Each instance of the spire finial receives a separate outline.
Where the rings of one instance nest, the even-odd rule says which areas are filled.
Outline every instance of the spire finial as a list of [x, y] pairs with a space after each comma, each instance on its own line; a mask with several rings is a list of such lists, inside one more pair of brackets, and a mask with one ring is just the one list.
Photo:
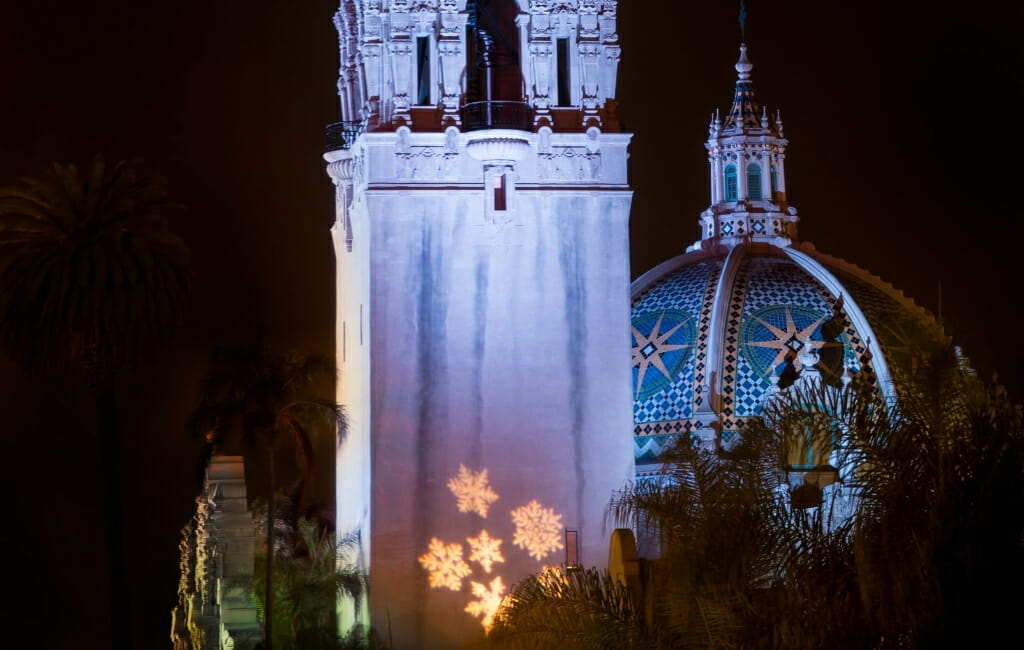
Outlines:
[[741, 43], [745, 43], [745, 33], [746, 13], [745, 4], [744, 0], [741, 0], [740, 3], [739, 18], [739, 22], [741, 33]]

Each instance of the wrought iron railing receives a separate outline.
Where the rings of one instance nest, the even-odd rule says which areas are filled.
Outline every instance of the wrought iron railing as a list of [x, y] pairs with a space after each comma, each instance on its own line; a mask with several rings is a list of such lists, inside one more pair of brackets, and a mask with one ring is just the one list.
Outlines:
[[326, 130], [327, 152], [350, 149], [363, 130], [362, 122], [358, 121], [341, 121], [327, 124]]
[[531, 131], [531, 112], [529, 104], [525, 102], [509, 101], [479, 101], [466, 104], [461, 108], [463, 125], [462, 130], [466, 132], [489, 129], [509, 129]]

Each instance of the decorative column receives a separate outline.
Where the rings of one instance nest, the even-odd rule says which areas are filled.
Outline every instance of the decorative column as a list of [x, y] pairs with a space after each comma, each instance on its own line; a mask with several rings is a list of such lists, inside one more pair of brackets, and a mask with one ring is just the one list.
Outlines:
[[391, 122], [395, 124], [411, 124], [410, 114], [413, 74], [413, 45], [411, 33], [410, 16], [403, 6], [392, 6], [390, 17], [390, 28], [388, 48], [393, 93]]
[[616, 3], [611, 2], [603, 4], [603, 10], [600, 16], [600, 27], [601, 41], [603, 45], [603, 53], [602, 72], [600, 80], [599, 92], [606, 102], [610, 100], [614, 102], [616, 94], [617, 69], [621, 54], [617, 30]]
[[364, 99], [365, 103], [364, 111], [369, 127], [380, 123], [382, 94], [384, 88], [383, 41], [383, 19], [380, 13], [380, 0], [366, 2], [364, 11], [359, 50], [361, 57], [363, 80], [365, 91]]
[[329, 163], [327, 167], [328, 173], [336, 188], [336, 228], [340, 225], [345, 235], [344, 239], [347, 252], [352, 252], [353, 236], [350, 214], [350, 210], [352, 198], [354, 161], [349, 150], [348, 156]]
[[599, 38], [600, 36], [596, 0], [581, 0], [579, 10], [579, 52], [582, 77], [581, 89], [582, 93], [581, 104], [583, 111], [582, 125], [586, 126], [591, 125], [602, 125], [598, 113], [598, 89], [602, 48]]
[[437, 47], [441, 80], [441, 104], [443, 113], [441, 122], [442, 126], [461, 125], [460, 107], [461, 91], [460, 81], [466, 66], [464, 37], [467, 14], [459, 13], [457, 0], [442, 0], [440, 10], [440, 26]]
[[769, 149], [765, 148], [762, 152], [762, 156], [760, 164], [761, 168], [761, 192], [762, 200], [769, 201], [774, 201], [771, 191], [771, 153]]
[[747, 187], [747, 174], [746, 167], [749, 161], [744, 157], [745, 149], [741, 146], [736, 146], [736, 159], [735, 163], [737, 170], [737, 200], [745, 202], [748, 200]]

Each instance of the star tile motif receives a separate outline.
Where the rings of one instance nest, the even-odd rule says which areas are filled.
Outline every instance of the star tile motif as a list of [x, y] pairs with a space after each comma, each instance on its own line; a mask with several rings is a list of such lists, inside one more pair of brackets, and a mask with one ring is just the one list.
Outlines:
[[825, 347], [841, 345], [840, 343], [815, 340], [811, 336], [830, 315], [821, 316], [802, 329], [798, 328], [795, 323], [789, 307], [785, 307], [785, 328], [779, 328], [756, 315], [752, 318], [769, 331], [774, 338], [761, 341], [749, 341], [747, 345], [755, 347], [765, 348], [776, 351], [775, 358], [767, 365], [769, 373], [789, 358], [798, 372], [802, 370], [801, 354], [797, 354], [806, 347], [815, 352]]
[[635, 392], [635, 398], [639, 395], [646, 373], [652, 365], [669, 381], [673, 379], [672, 374], [666, 366], [663, 358], [667, 353], [692, 348], [692, 344], [668, 343], [669, 339], [688, 322], [682, 319], [666, 332], [660, 332], [666, 311], [662, 311], [649, 334], [645, 335], [633, 325], [632, 331], [635, 342], [632, 352], [632, 365], [638, 369]]

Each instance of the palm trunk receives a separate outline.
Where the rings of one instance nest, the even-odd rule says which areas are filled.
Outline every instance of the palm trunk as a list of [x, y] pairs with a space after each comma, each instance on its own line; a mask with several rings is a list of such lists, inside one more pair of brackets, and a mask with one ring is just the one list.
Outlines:
[[268, 457], [269, 465], [268, 469], [269, 489], [266, 538], [267, 548], [265, 584], [266, 588], [265, 603], [265, 626], [264, 633], [265, 639], [264, 646], [265, 650], [272, 650], [272, 605], [273, 583], [274, 529], [274, 507], [275, 473], [274, 450], [271, 446], [268, 451]]
[[120, 490], [119, 455], [116, 421], [116, 404], [112, 378], [103, 380], [94, 380], [91, 385], [95, 399], [102, 471], [104, 480], [109, 581], [110, 620], [112, 639], [112, 647], [116, 650], [131, 650], [132, 619], [124, 563]]

